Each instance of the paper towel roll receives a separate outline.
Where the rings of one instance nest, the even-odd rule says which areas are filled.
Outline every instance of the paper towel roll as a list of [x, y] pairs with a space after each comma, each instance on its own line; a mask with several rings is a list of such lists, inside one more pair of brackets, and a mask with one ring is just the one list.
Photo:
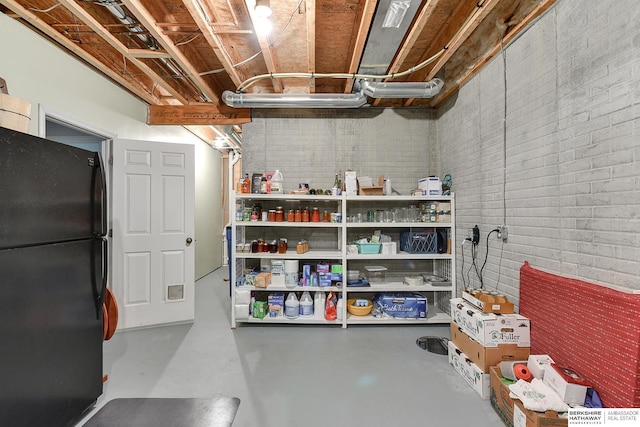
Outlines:
[[298, 285], [299, 275], [298, 277], [299, 261], [297, 260], [285, 260], [284, 262], [285, 282], [285, 286], [290, 287], [294, 287]]

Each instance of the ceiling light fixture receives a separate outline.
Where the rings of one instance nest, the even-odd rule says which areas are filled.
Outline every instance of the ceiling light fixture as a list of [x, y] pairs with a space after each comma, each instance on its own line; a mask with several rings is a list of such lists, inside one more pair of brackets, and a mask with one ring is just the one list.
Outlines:
[[272, 10], [270, 6], [270, 0], [256, 0], [254, 10], [255, 15], [260, 18], [266, 18], [272, 15]]

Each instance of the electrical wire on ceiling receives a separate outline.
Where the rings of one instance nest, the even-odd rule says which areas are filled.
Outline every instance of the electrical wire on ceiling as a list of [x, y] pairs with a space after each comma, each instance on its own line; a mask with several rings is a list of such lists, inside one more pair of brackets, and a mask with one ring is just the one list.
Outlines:
[[313, 79], [318, 78], [355, 79], [391, 79], [391, 80], [409, 75], [425, 67], [436, 60], [446, 52], [450, 45], [484, 5], [485, 0], [477, 2], [474, 9], [469, 15], [450, 40], [441, 50], [429, 58], [415, 66], [401, 72], [381, 75], [350, 73], [271, 73], [254, 76], [244, 81], [237, 87], [236, 92], [239, 93], [246, 91], [249, 87], [261, 80], [265, 79], [280, 78], [302, 78]]

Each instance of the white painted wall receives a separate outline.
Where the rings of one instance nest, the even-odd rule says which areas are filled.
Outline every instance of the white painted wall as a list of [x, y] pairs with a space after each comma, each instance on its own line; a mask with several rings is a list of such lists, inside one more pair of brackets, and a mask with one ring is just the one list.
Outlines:
[[[105, 134], [114, 135], [118, 138], [166, 142], [177, 142], [195, 144], [198, 153], [206, 153], [205, 160], [199, 160], [197, 166], [196, 191], [198, 195], [196, 202], [196, 211], [213, 208], [221, 212], [213, 215], [199, 214], [201, 218], [196, 225], [196, 236], [200, 236], [196, 249], [196, 260], [205, 255], [209, 268], [198, 261], [200, 275], [222, 266], [222, 239], [218, 242], [206, 235], [213, 229], [222, 234], [221, 205], [219, 195], [221, 184], [221, 155], [181, 126], [150, 126], [146, 124], [147, 105], [64, 52], [35, 33], [4, 14], [0, 14], [0, 76], [6, 80], [10, 95], [27, 101], [32, 104], [29, 134], [40, 135], [38, 127], [40, 107], [89, 126], [94, 130], [102, 130]], [[212, 182], [210, 176], [219, 177]], [[211, 224], [207, 220], [220, 222]]]

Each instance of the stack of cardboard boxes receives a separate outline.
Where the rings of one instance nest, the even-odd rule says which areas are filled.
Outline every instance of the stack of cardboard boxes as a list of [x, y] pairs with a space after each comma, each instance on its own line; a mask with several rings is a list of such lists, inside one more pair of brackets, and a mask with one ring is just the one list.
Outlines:
[[465, 291], [462, 298], [455, 298], [451, 300], [451, 338], [448, 351], [449, 361], [457, 371], [483, 399], [490, 399], [490, 368], [504, 361], [527, 360], [530, 353], [530, 323], [528, 318], [514, 313], [514, 305], [505, 299], [479, 299], [483, 296]]

